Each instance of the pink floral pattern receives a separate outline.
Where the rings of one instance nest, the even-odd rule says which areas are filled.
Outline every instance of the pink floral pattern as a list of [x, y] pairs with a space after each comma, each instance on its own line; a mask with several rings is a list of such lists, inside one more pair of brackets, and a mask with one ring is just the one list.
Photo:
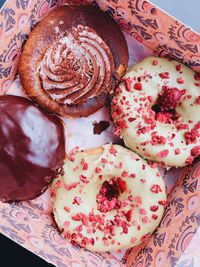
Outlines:
[[[51, 214], [52, 210], [48, 191], [39, 198], [33, 201], [8, 204], [0, 203], [0, 232], [35, 253], [39, 256], [59, 267], [74, 266], [100, 266], [104, 267], [131, 266], [137, 267], [158, 266], [200, 266], [200, 261], [198, 255], [198, 246], [200, 239], [200, 162], [198, 162], [192, 167], [185, 168], [178, 181], [169, 194], [169, 204], [166, 208], [163, 219], [159, 227], [149, 241], [141, 246], [133, 249], [127, 250], [125, 256], [120, 260], [119, 255], [107, 253], [103, 254], [89, 252], [72, 245], [62, 238], [56, 227]], [[116, 19], [124, 31], [137, 41], [134, 46], [140, 51], [136, 54], [132, 53], [134, 57], [133, 62], [138, 60], [144, 53], [143, 45], [159, 56], [171, 57], [186, 63], [194, 69], [200, 72], [200, 65], [199, 46], [200, 36], [189, 28], [145, 0], [101, 0], [93, 1], [83, 1], [97, 5]], [[0, 94], [8, 93], [18, 94], [20, 86], [17, 78], [13, 84], [17, 71], [17, 65], [22, 46], [34, 25], [53, 9], [68, 2], [84, 2], [80, 0], [69, 1], [63, 0], [8, 0], [0, 12]]]
[[141, 43], [152, 50], [157, 55], [163, 57], [170, 57], [185, 63], [197, 71], [200, 71], [199, 47], [200, 35], [189, 28], [180, 22], [145, 0], [128, 0], [124, 1], [116, 0], [103, 0], [105, 1], [96, 0], [95, 3], [111, 15], [118, 21], [122, 28]]

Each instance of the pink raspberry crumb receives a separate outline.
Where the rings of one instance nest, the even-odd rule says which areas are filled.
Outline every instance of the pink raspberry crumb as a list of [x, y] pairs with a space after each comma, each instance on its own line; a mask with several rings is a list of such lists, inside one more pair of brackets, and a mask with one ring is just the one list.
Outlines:
[[159, 97], [157, 101], [157, 104], [162, 112], [167, 112], [171, 110], [174, 110], [179, 102], [180, 102], [182, 96], [185, 92], [184, 90], [180, 90], [177, 88], [171, 88], [167, 87], [166, 89], [164, 86], [164, 90], [163, 92]]
[[169, 150], [163, 150], [158, 153], [157, 154], [158, 157], [162, 159], [167, 157], [169, 153]]

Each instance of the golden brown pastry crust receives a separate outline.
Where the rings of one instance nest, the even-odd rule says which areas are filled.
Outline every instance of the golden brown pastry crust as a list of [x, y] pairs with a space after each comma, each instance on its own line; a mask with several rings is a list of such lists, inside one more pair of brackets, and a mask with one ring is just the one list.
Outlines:
[[[26, 94], [44, 108], [51, 112], [54, 112], [63, 116], [72, 117], [77, 117], [86, 116], [93, 113], [104, 106], [108, 93], [116, 87], [117, 81], [116, 77], [120, 78], [124, 73], [126, 69], [128, 60], [128, 51], [125, 39], [117, 23], [105, 13], [90, 5], [68, 5], [59, 8], [51, 13], [34, 28], [30, 35], [28, 40], [25, 45], [19, 63], [19, 73], [21, 82]], [[85, 29], [91, 31], [91, 34], [96, 33], [100, 38], [100, 42], [106, 51], [110, 64], [110, 78], [107, 76], [107, 84], [100, 85], [102, 82], [94, 77], [97, 81], [97, 88], [92, 92], [89, 91], [86, 100], [78, 94], [79, 99], [77, 99], [76, 93], [71, 94], [68, 98], [72, 96], [78, 100], [70, 103], [71, 98], [66, 100], [58, 101], [53, 95], [57, 97], [62, 90], [54, 89], [48, 87], [44, 89], [46, 76], [45, 70], [48, 57], [54, 50], [47, 50], [56, 44], [58, 48], [62, 45], [67, 46], [68, 39], [65, 44], [59, 41], [64, 36], [69, 36], [70, 32], [79, 31], [80, 35]], [[109, 73], [106, 69], [105, 75], [109, 75]], [[78, 27], [83, 27], [82, 32]], [[101, 71], [100, 65], [98, 71]], [[54, 93], [50, 94], [51, 90]], [[95, 57], [93, 61], [95, 62]]]

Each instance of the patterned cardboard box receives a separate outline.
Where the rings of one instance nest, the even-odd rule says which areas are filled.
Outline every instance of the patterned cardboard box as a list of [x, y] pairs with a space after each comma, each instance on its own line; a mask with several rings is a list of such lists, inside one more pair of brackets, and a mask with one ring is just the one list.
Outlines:
[[[165, 179], [168, 185], [169, 199], [162, 222], [149, 241], [141, 246], [121, 253], [93, 253], [73, 246], [61, 237], [56, 228], [51, 215], [52, 209], [48, 190], [44, 195], [33, 201], [9, 204], [0, 203], [0, 232], [49, 262], [59, 267], [74, 266], [102, 266], [106, 267], [129, 266], [139, 267], [157, 266], [174, 266], [178, 267], [191, 266], [200, 266], [200, 258], [197, 253], [200, 241], [200, 163], [196, 162], [193, 166], [189, 166], [183, 170], [171, 170], [165, 173]], [[88, 1], [98, 6], [116, 19], [126, 34], [129, 46], [130, 56], [130, 64], [138, 61], [147, 55], [154, 53], [160, 56], [166, 56], [176, 59], [189, 65], [196, 71], [200, 71], [200, 35], [145, 0], [99, 0], [97, 1]], [[17, 72], [17, 65], [22, 45], [26, 40], [30, 31], [36, 23], [57, 6], [62, 5], [70, 1], [58, 0], [8, 0], [0, 12], [0, 93], [22, 94]], [[79, 142], [80, 146], [87, 147], [93, 144], [100, 145], [109, 141], [113, 141], [112, 126], [99, 138], [92, 136], [92, 121], [109, 116], [104, 109], [96, 114], [84, 119], [77, 119], [73, 121], [67, 120], [69, 131], [74, 136], [69, 141], [69, 149]], [[80, 125], [86, 129], [81, 131], [87, 134], [88, 140], [85, 144], [85, 138], [79, 131]], [[178, 172], [180, 177], [176, 183]], [[87, 1], [73, 1], [82, 3]]]

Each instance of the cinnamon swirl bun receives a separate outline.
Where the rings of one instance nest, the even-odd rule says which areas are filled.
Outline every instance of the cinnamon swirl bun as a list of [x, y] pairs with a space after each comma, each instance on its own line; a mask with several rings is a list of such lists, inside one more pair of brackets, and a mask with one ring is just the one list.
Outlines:
[[114, 90], [120, 77], [124, 74], [127, 66], [128, 58], [128, 53], [126, 41], [120, 28], [114, 20], [97, 8], [89, 5], [68, 5], [59, 8], [51, 13], [33, 29], [25, 45], [20, 59], [19, 68], [20, 79], [23, 87], [26, 94], [44, 108], [51, 112], [70, 117], [77, 117], [86, 116], [93, 113], [104, 106], [106, 100], [109, 93]]

